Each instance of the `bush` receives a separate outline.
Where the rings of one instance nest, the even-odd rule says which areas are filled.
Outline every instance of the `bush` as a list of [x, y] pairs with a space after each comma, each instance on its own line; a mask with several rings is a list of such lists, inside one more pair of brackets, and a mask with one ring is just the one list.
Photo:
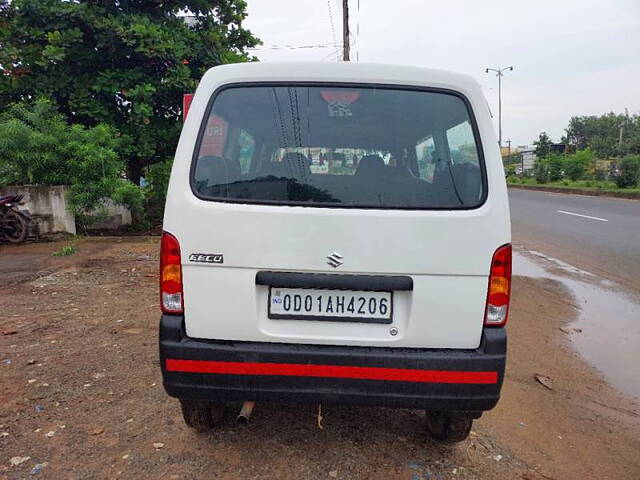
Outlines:
[[161, 162], [148, 166], [147, 169], [146, 179], [148, 180], [148, 186], [146, 192], [146, 196], [156, 199], [164, 203], [166, 196], [171, 170], [173, 163], [173, 159], [169, 158]]
[[592, 151], [587, 149], [576, 152], [575, 154], [574, 154], [567, 157], [565, 161], [565, 173], [573, 182], [584, 178], [588, 172], [594, 168], [595, 157]]
[[124, 164], [116, 152], [119, 140], [118, 132], [103, 123], [89, 129], [79, 125], [68, 125], [53, 103], [45, 99], [39, 99], [34, 102], [24, 102], [11, 105], [0, 117], [0, 184], [14, 184], [69, 185], [68, 199], [71, 208], [77, 216], [89, 215], [108, 198], [131, 209], [133, 213], [141, 211], [143, 198], [141, 190], [124, 178]]
[[620, 172], [615, 178], [616, 185], [620, 188], [632, 188], [638, 185], [640, 181], [640, 155], [627, 155], [620, 160], [619, 167]]
[[73, 254], [77, 251], [77, 247], [74, 245], [67, 245], [62, 247], [58, 250], [52, 253], [52, 256], [68, 256]]
[[144, 188], [146, 212], [149, 221], [156, 224], [162, 222], [163, 214], [170, 174], [173, 162], [172, 157], [161, 162], [152, 165], [147, 168], [145, 177], [149, 184]]
[[144, 202], [144, 198], [143, 191], [136, 185], [124, 179], [118, 179], [112, 193], [111, 198], [114, 202], [122, 205], [126, 205], [130, 210], [134, 218], [140, 218], [143, 212]]
[[607, 172], [606, 171], [602, 169], [596, 168], [594, 171], [594, 176], [595, 180], [600, 182], [606, 180], [607, 174]]
[[66, 143], [67, 125], [51, 103], [45, 100], [41, 100], [32, 105], [24, 104], [13, 104], [0, 117], [0, 185], [13, 184], [32, 184], [39, 183], [52, 185], [63, 183], [66, 172], [66, 159], [59, 150], [61, 144]]
[[549, 182], [549, 170], [548, 166], [547, 161], [542, 159], [538, 159], [535, 164], [534, 169], [534, 173], [535, 179], [537, 183], [542, 184]]
[[548, 175], [549, 181], [553, 182], [558, 181], [562, 179], [564, 175], [564, 163], [562, 155], [552, 155], [548, 161]]

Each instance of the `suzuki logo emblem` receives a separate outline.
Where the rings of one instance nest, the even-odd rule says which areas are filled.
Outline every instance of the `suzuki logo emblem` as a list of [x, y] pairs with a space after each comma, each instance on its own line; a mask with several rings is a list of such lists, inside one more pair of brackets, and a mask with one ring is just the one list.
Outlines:
[[328, 255], [327, 258], [328, 259], [327, 264], [328, 264], [333, 267], [336, 268], [343, 264], [343, 256], [335, 251]]

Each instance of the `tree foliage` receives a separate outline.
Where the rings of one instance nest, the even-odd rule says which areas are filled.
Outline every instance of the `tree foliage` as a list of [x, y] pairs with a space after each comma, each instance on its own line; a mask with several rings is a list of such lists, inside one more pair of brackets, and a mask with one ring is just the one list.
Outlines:
[[615, 179], [616, 183], [619, 188], [630, 188], [638, 186], [640, 183], [640, 155], [632, 155], [628, 155], [622, 158], [619, 165], [620, 171], [618, 175]]
[[557, 182], [566, 178], [575, 181], [594, 177], [596, 173], [594, 152], [586, 148], [571, 155], [566, 155], [553, 153], [545, 158], [537, 158], [534, 169], [534, 173], [537, 183]]
[[534, 176], [537, 183], [542, 184], [549, 182], [549, 169], [548, 160], [543, 158], [538, 157], [535, 162], [534, 169]]
[[[640, 115], [628, 116], [611, 112], [600, 116], [576, 116], [572, 117], [566, 130], [567, 140], [579, 150], [590, 148], [598, 158], [605, 159], [630, 153], [640, 154]], [[623, 130], [622, 147], [619, 142], [621, 126]]]
[[148, 219], [154, 223], [161, 223], [168, 187], [170, 174], [174, 159], [170, 158], [160, 162], [156, 163], [146, 168], [145, 177], [149, 184], [144, 188], [146, 204], [145, 212]]
[[595, 157], [593, 153], [589, 148], [584, 150], [581, 150], [572, 155], [567, 156], [564, 160], [564, 172], [569, 179], [573, 181], [576, 181], [585, 177], [588, 172], [595, 172]]
[[540, 132], [538, 139], [534, 142], [535, 148], [535, 154], [538, 159], [549, 157], [550, 149], [552, 142], [550, 138], [546, 132]]
[[564, 176], [564, 156], [557, 154], [552, 154], [546, 161], [548, 166], [548, 170], [549, 180], [553, 182], [561, 180]]
[[90, 128], [79, 125], [69, 125], [50, 100], [40, 99], [32, 104], [22, 103], [10, 105], [8, 109], [0, 115], [0, 184], [40, 184], [51, 185], [64, 184], [70, 186], [69, 199], [73, 211], [78, 214], [87, 214], [97, 208], [107, 198], [129, 207], [135, 215], [142, 207], [142, 193], [138, 187], [123, 178], [124, 165], [116, 151], [120, 139], [110, 125], [100, 124]]
[[[42, 96], [52, 98], [70, 123], [92, 127], [100, 123], [111, 125], [121, 132], [123, 141], [119, 142], [119, 153], [127, 159], [130, 176], [136, 181], [145, 165], [172, 156], [179, 135], [182, 95], [195, 89], [197, 82], [208, 68], [216, 65], [251, 60], [244, 49], [260, 43], [242, 24], [245, 17], [246, 3], [242, 0], [146, 0], [13, 0], [0, 8], [0, 108], [20, 100]], [[192, 15], [187, 23], [182, 15], [186, 10]]]

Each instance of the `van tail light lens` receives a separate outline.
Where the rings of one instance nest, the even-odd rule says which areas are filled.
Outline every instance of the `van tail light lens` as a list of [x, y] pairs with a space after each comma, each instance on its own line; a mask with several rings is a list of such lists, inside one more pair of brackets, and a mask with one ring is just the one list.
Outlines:
[[484, 324], [486, 326], [502, 327], [506, 324], [508, 315], [509, 307], [511, 285], [512, 267], [512, 248], [511, 244], [506, 244], [498, 248], [493, 255], [490, 272]]
[[161, 238], [160, 265], [160, 288], [161, 306], [163, 313], [170, 313], [172, 314], [183, 313], [183, 292], [181, 263], [180, 246], [178, 240], [172, 235], [164, 231]]

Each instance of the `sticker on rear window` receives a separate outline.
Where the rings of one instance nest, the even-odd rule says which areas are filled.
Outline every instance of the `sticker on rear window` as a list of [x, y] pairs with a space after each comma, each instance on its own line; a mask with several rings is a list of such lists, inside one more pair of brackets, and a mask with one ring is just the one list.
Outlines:
[[206, 263], [223, 264], [223, 254], [212, 254], [196, 253], [192, 253], [189, 257], [190, 262], [202, 263]]
[[320, 93], [322, 97], [328, 104], [328, 112], [330, 117], [348, 117], [352, 116], [352, 112], [350, 108], [351, 103], [355, 102], [360, 96], [360, 92], [348, 91], [321, 91]]

